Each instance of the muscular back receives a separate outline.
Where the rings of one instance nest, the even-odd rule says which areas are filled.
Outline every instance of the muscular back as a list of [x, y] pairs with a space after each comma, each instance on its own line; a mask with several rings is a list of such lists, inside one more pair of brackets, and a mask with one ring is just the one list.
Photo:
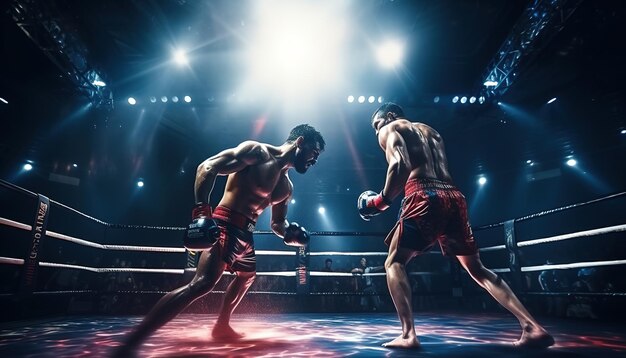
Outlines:
[[407, 163], [409, 167], [409, 179], [418, 178], [433, 178], [452, 183], [452, 179], [448, 169], [448, 164], [443, 140], [440, 134], [436, 130], [429, 126], [419, 122], [413, 123], [405, 119], [397, 119], [382, 128], [379, 134], [379, 142], [383, 150], [387, 152], [391, 148], [386, 148], [388, 136], [394, 131], [401, 136], [405, 144], [409, 159]]

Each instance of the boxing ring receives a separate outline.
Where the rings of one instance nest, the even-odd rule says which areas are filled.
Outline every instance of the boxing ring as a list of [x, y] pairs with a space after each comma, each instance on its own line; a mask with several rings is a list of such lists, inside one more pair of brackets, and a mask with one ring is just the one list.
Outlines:
[[[0, 215], [0, 267], [4, 281], [0, 293], [3, 315], [0, 325], [0, 354], [7, 357], [38, 356], [72, 357], [109, 355], [159, 298], [168, 291], [185, 283], [194, 275], [197, 255], [182, 248], [182, 227], [165, 227], [111, 224], [90, 216], [61, 203], [0, 180], [0, 195], [12, 204], [18, 200], [23, 205], [4, 205]], [[419, 299], [456, 303], [460, 308], [430, 310], [414, 303], [416, 330], [422, 345], [419, 351], [382, 348], [380, 344], [398, 335], [401, 328], [385, 287], [373, 293], [350, 290], [338, 280], [357, 280], [370, 275], [373, 279], [384, 280], [385, 272], [360, 274], [312, 270], [310, 261], [329, 257], [353, 259], [364, 257], [383, 261], [387, 252], [315, 251], [315, 237], [359, 237], [381, 241], [387, 233], [310, 231], [311, 243], [307, 248], [257, 249], [258, 261], [285, 256], [295, 261], [293, 270], [257, 271], [257, 278], [278, 278], [290, 282], [283, 290], [273, 291], [253, 286], [232, 318], [233, 328], [246, 334], [242, 340], [231, 342], [212, 341], [210, 333], [223, 290], [218, 287], [150, 337], [139, 352], [139, 356], [247, 356], [262, 357], [285, 356], [399, 356], [431, 355], [454, 356], [536, 356], [537, 352], [514, 349], [510, 343], [519, 338], [520, 330], [515, 317], [502, 311], [480, 309], [485, 295], [468, 284], [468, 277], [453, 259], [444, 270], [433, 271], [408, 269], [412, 278], [445, 277], [449, 284], [442, 292], [413, 293]], [[623, 271], [626, 257], [612, 257], [622, 253], [621, 249], [610, 250], [609, 257], [588, 259], [599, 241], [611, 239], [623, 242], [626, 223], [621, 222], [569, 232], [558, 232], [560, 225], [547, 235], [536, 232], [530, 222], [547, 220], [559, 213], [593, 207], [599, 210], [626, 198], [626, 191], [582, 203], [578, 203], [499, 223], [473, 228], [479, 243], [489, 243], [479, 250], [485, 264], [504, 278], [525, 303], [568, 300], [596, 299], [607, 305], [616, 302], [623, 304], [626, 293], [613, 291], [593, 292], [533, 289], [528, 277], [545, 272], [566, 272], [576, 269], [608, 268]], [[622, 357], [626, 352], [626, 328], [618, 322], [539, 316], [539, 320], [555, 338], [556, 345], [542, 352], [540, 356], [560, 356], [564, 355]], [[115, 240], [113, 230], [143, 237], [169, 236], [171, 245], [122, 245], [107, 243]], [[142, 261], [141, 267], [126, 267], [121, 257], [141, 258], [149, 255], [171, 255], [178, 266], [163, 267], [167, 262], [150, 266]], [[562, 253], [576, 240], [589, 240], [585, 260], [574, 262], [562, 261]], [[169, 282], [171, 287], [125, 287], [125, 278], [139, 275], [147, 281]], [[64, 260], [63, 252], [45, 251], [52, 241], [80, 251], [79, 262]], [[387, 303], [386, 308], [373, 312], [353, 309], [371, 296], [377, 296]], [[57, 272], [74, 273], [72, 280], [85, 280], [66, 289], [53, 290], [44, 282], [65, 282]], [[332, 291], [321, 291], [314, 282], [334, 282]], [[255, 231], [256, 242], [261, 243], [271, 231]], [[99, 255], [109, 254], [116, 264], [107, 266]], [[111, 281], [112, 276], [119, 285], [109, 286], [98, 282]], [[50, 213], [62, 213], [56, 225]], [[432, 251], [427, 255], [442, 259], [440, 252]], [[70, 232], [60, 233], [62, 226], [71, 227]], [[586, 225], [573, 220], [570, 226]], [[74, 224], [79, 217], [85, 225]], [[78, 226], [87, 231], [76, 234]], [[25, 209], [21, 215], [13, 207]], [[100, 243], [93, 236], [103, 238]]]

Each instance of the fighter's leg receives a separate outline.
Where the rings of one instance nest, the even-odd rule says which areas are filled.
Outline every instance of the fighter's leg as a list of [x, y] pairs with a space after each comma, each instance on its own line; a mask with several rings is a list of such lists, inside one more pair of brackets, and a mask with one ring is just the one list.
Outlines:
[[224, 300], [216, 323], [212, 332], [212, 337], [220, 339], [237, 339], [243, 337], [244, 335], [236, 332], [230, 327], [229, 323], [231, 315], [242, 299], [254, 281], [256, 276], [256, 272], [248, 272], [238, 271], [236, 275], [235, 279], [230, 283], [225, 293]]
[[190, 283], [170, 292], [160, 299], [144, 319], [133, 331], [128, 337], [126, 344], [129, 348], [137, 346], [152, 333], [171, 320], [191, 303], [195, 300], [211, 291], [222, 275], [225, 267], [225, 262], [220, 258], [221, 249], [220, 245], [214, 245], [210, 250], [202, 252], [195, 276]]
[[400, 247], [398, 246], [400, 234], [398, 229], [392, 238], [389, 247], [389, 254], [385, 262], [386, 275], [388, 287], [402, 325], [402, 334], [394, 340], [383, 344], [384, 347], [417, 348], [420, 344], [415, 333], [411, 301], [411, 290], [406, 271], [405, 265], [416, 255], [416, 251]]
[[518, 319], [523, 330], [522, 337], [514, 344], [518, 346], [531, 347], [547, 347], [554, 344], [554, 340], [526, 309], [506, 283], [492, 271], [486, 268], [482, 263], [478, 253], [473, 255], [457, 256], [458, 260], [476, 282], [493, 296], [499, 303], [513, 314]]

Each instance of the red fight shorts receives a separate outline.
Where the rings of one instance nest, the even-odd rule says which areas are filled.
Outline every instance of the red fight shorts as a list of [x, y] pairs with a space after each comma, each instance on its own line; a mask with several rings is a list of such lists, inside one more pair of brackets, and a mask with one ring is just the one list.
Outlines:
[[398, 246], [421, 253], [426, 252], [438, 241], [443, 254], [450, 256], [475, 254], [478, 252], [469, 221], [465, 197], [455, 186], [436, 179], [410, 179], [405, 186], [405, 197], [402, 202], [398, 221], [385, 240], [386, 245], [390, 245], [394, 235], [398, 235]]

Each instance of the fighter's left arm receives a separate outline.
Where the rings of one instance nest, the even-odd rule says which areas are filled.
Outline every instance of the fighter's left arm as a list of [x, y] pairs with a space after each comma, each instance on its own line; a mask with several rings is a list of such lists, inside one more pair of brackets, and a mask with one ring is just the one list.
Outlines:
[[393, 201], [402, 191], [410, 173], [411, 164], [405, 140], [399, 132], [391, 124], [382, 129], [387, 131], [382, 137], [383, 142], [381, 144], [385, 150], [385, 154], [388, 165], [385, 185], [382, 191], [383, 196], [389, 201]]

